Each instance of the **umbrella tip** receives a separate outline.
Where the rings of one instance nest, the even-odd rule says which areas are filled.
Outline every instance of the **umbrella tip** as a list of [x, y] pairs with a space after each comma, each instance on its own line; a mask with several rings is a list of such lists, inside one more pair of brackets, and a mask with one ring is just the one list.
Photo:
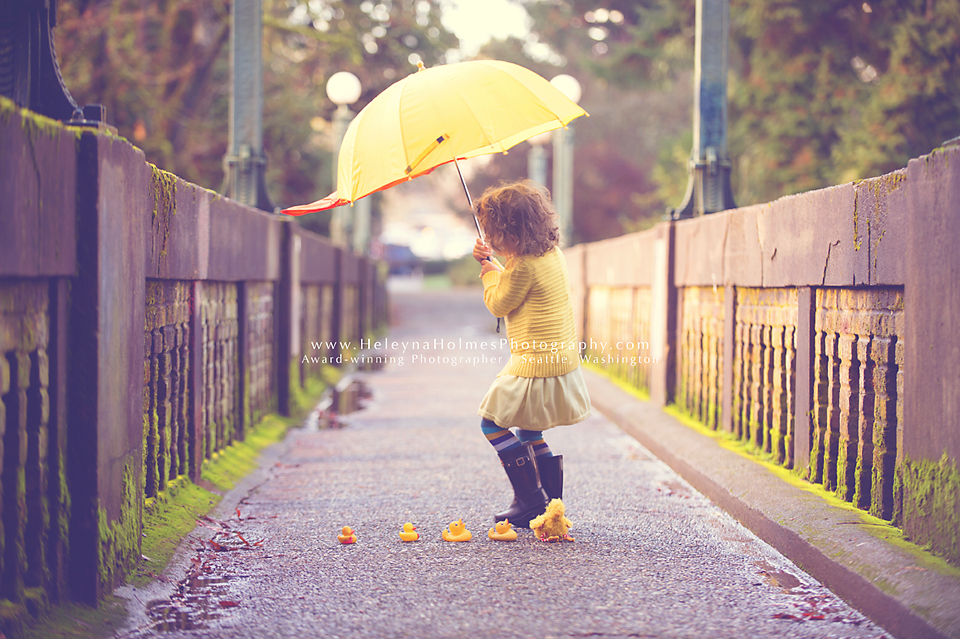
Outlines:
[[425, 66], [422, 60], [421, 60], [417, 62], [418, 71], [422, 71], [425, 70]]

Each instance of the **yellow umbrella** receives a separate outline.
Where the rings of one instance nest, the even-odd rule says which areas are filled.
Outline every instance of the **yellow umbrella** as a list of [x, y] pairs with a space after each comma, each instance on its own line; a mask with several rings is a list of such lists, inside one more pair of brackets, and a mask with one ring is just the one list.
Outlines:
[[283, 209], [287, 215], [301, 215], [352, 203], [365, 196], [430, 172], [440, 165], [486, 154], [502, 152], [531, 137], [564, 126], [586, 112], [539, 75], [521, 66], [502, 61], [476, 60], [425, 69], [421, 62], [418, 71], [391, 85], [366, 106], [349, 125], [340, 148], [337, 187], [334, 193], [314, 203]]

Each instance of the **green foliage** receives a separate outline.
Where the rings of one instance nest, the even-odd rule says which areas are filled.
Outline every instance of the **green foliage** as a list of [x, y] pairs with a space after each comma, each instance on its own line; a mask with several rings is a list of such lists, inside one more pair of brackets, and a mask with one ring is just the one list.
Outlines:
[[[218, 189], [223, 181], [222, 159], [226, 151], [228, 131], [230, 0], [143, 2], [136, 0], [61, 0], [58, 4], [55, 44], [65, 83], [79, 103], [104, 103], [109, 121], [124, 136], [143, 149], [150, 163], [205, 188]], [[326, 78], [339, 70], [351, 71], [359, 77], [365, 90], [353, 110], [357, 110], [390, 84], [416, 69], [416, 58], [430, 65], [441, 63], [458, 42], [442, 25], [439, 0], [378, 2], [263, 0], [264, 128], [268, 191], [276, 204], [284, 206], [312, 201], [332, 192], [330, 121], [333, 107], [325, 93]], [[325, 230], [329, 216], [313, 215], [324, 219], [306, 223], [315, 230]]]
[[[740, 205], [769, 201], [783, 195], [888, 173], [960, 132], [960, 0], [731, 0], [729, 145], [735, 198]], [[578, 77], [585, 91], [581, 103], [593, 117], [576, 121], [575, 233], [581, 242], [649, 226], [669, 206], [678, 206], [686, 186], [691, 127], [695, 0], [520, 0], [534, 20], [529, 38], [492, 42], [480, 55], [517, 62], [549, 78], [564, 72]], [[133, 0], [62, 0], [59, 4], [56, 48], [66, 83], [79, 102], [101, 102], [122, 135], [142, 147], [151, 162], [187, 180], [214, 189], [221, 184], [226, 135], [230, 1], [141, 3]], [[413, 68], [418, 57], [429, 66], [448, 60], [457, 40], [442, 26], [440, 0], [376, 2], [264, 0], [264, 125], [270, 195], [280, 206], [311, 201], [333, 191], [331, 105], [324, 92], [326, 79], [335, 71], [348, 70], [359, 76], [365, 90], [354, 111]], [[511, 154], [495, 157], [471, 189], [526, 175], [525, 144]], [[305, 227], [327, 233], [329, 212], [300, 218]]]
[[478, 262], [474, 259], [472, 255], [468, 254], [458, 259], [448, 262], [446, 269], [446, 274], [453, 286], [474, 286], [478, 287], [483, 284], [479, 277], [480, 269]]
[[[730, 0], [729, 144], [735, 200], [741, 205], [770, 201], [784, 195], [889, 173], [960, 133], [960, 0]], [[545, 76], [569, 72], [584, 84], [583, 105], [595, 118], [578, 125], [577, 167], [586, 166], [586, 139], [609, 155], [618, 153], [646, 178], [630, 193], [610, 186], [621, 202], [620, 226], [627, 231], [642, 228], [668, 205], [679, 205], [687, 180], [686, 162], [690, 152], [695, 0], [558, 0], [524, 3], [535, 22], [530, 40], [514, 43], [514, 50]], [[580, 174], [574, 192], [591, 194], [578, 202], [574, 215], [607, 216]], [[653, 116], [631, 121], [639, 109], [623, 108], [624, 96], [646, 96], [639, 110]], [[580, 229], [582, 240], [614, 234], [609, 226]], [[484, 53], [501, 54], [508, 43], [501, 43]], [[497, 157], [500, 173], [508, 173], [506, 161]], [[668, 107], [658, 109], [657, 95]], [[520, 165], [509, 170], [522, 174]]]

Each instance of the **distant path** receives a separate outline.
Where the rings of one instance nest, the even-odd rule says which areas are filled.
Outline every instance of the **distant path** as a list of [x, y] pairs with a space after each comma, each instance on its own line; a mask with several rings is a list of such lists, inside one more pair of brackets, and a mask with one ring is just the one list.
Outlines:
[[[194, 589], [211, 618], [190, 617], [201, 627], [188, 631], [142, 631], [134, 636], [167, 637], [596, 637], [683, 637], [740, 639], [754, 637], [879, 637], [885, 634], [715, 506], [602, 416], [548, 432], [547, 441], [566, 461], [565, 499], [576, 542], [544, 545], [523, 530], [517, 543], [492, 542], [486, 536], [492, 511], [510, 504], [510, 487], [495, 454], [480, 433], [476, 407], [501, 363], [450, 364], [449, 357], [503, 356], [503, 351], [420, 350], [403, 353], [401, 344], [395, 365], [365, 376], [374, 394], [371, 406], [348, 417], [345, 429], [290, 433], [286, 451], [240, 504], [240, 522], [228, 497], [217, 516], [249, 542], [264, 539], [262, 546], [226, 552], [192, 550], [215, 534], [214, 528], [197, 529], [170, 577], [179, 581], [195, 557], [212, 586]], [[477, 290], [393, 294], [391, 342], [496, 343], [501, 338]], [[439, 535], [448, 523], [461, 517], [475, 536], [469, 543], [447, 543]], [[406, 520], [416, 524], [423, 537], [416, 543], [402, 543], [397, 535]], [[356, 529], [360, 543], [345, 547], [335, 539], [343, 524]], [[244, 547], [236, 537], [218, 536], [235, 547]], [[417, 361], [431, 356], [449, 361]]]

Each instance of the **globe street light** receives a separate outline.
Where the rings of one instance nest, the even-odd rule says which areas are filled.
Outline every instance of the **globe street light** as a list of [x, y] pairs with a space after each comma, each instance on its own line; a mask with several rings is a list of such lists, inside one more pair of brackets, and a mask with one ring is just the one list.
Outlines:
[[[337, 107], [333, 117], [333, 143], [332, 147], [333, 161], [333, 184], [336, 189], [338, 174], [338, 159], [340, 146], [352, 116], [349, 106], [358, 100], [362, 91], [361, 83], [355, 75], [349, 72], [343, 71], [334, 74], [327, 80], [326, 91], [328, 97]], [[347, 238], [345, 213], [341, 206], [333, 210], [331, 222], [331, 239], [336, 244], [346, 243]]]
[[[566, 128], [556, 130], [553, 137], [554, 153], [553, 178], [553, 199], [559, 218], [561, 235], [566, 245], [573, 245], [573, 160], [574, 130], [571, 122]], [[575, 78], [567, 74], [561, 74], [551, 79], [551, 84], [572, 101], [578, 103], [582, 94], [581, 84]]]

